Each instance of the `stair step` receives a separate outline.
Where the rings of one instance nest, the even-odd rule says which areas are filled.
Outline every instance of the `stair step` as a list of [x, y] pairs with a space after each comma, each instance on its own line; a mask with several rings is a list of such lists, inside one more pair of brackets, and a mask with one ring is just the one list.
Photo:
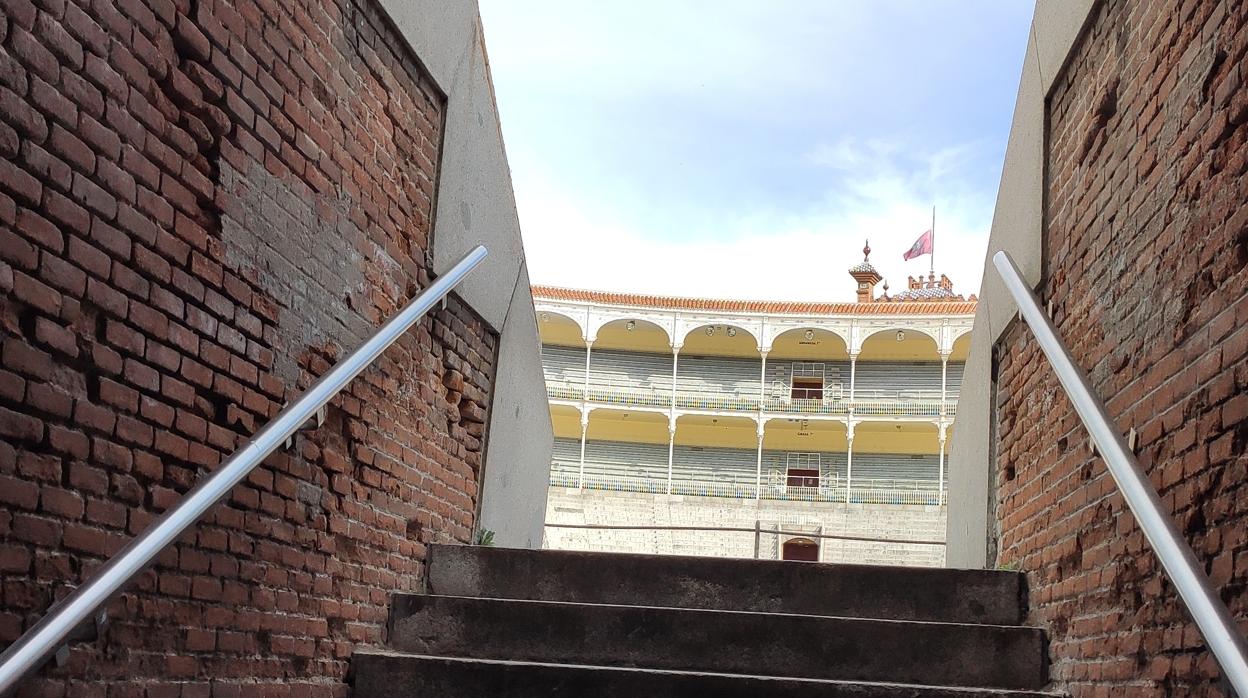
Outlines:
[[613, 698], [634, 698], [641, 695], [651, 698], [755, 698], [762, 695], [789, 698], [1054, 698], [1055, 694], [1028, 691], [920, 686], [903, 684], [851, 682], [682, 671], [444, 657], [358, 649], [352, 659], [355, 698], [413, 698], [425, 696], [519, 698], [555, 696]]
[[542, 662], [620, 666], [825, 679], [1035, 690], [1047, 683], [1043, 632], [1019, 626], [977, 625], [748, 612], [528, 601], [408, 594], [392, 596], [389, 637], [392, 649], [421, 654]]
[[442, 595], [628, 605], [642, 599], [647, 605], [692, 608], [1007, 625], [1020, 624], [1023, 617], [1023, 576], [1016, 572], [803, 563], [698, 557], [591, 553], [568, 551], [534, 551], [476, 546], [432, 545], [429, 552], [428, 591]]

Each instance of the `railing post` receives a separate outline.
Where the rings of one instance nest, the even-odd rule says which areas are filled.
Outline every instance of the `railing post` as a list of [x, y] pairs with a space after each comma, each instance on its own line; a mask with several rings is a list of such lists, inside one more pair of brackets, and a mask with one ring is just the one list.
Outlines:
[[1067, 348], [1058, 337], [1050, 319], [1008, 254], [999, 250], [993, 257], [993, 262], [1091, 437], [1129, 507], [1234, 690], [1240, 696], [1248, 696], [1248, 644], [1226, 606], [1215, 592], [1201, 562], [1179, 531], [1172, 517], [1166, 513], [1158, 493], [1143, 471], [1081, 369], [1077, 367]]
[[756, 518], [754, 530], [754, 559], [759, 559], [761, 550], [761, 521]]

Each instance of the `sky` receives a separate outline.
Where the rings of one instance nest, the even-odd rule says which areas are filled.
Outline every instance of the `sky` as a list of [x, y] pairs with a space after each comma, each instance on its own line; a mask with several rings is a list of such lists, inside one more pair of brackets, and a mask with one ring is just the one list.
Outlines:
[[896, 292], [906, 287], [906, 276], [929, 272], [928, 256], [904, 263], [901, 256], [930, 225], [935, 205], [935, 267], [963, 293], [977, 293], [1033, 5], [1021, 0], [480, 0], [480, 9], [532, 283], [598, 290], [720, 298], [844, 301], [854, 298], [854, 283], [845, 270], [862, 260], [863, 241], [870, 240], [872, 262]]

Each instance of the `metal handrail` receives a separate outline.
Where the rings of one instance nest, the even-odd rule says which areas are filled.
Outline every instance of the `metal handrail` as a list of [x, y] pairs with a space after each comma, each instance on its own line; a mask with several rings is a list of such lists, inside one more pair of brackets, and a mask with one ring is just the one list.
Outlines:
[[1227, 606], [1218, 597], [1193, 550], [1181, 536], [1172, 518], [1166, 514], [1159, 496], [1111, 419], [1102, 401], [1096, 396], [1083, 372], [1077, 367], [1050, 320], [1007, 252], [999, 251], [993, 257], [993, 262], [1094, 441], [1119, 489], [1230, 683], [1239, 696], [1248, 696], [1248, 643], [1239, 632]]
[[22, 679], [42, 665], [78, 626], [94, 616], [105, 603], [258, 465], [445, 296], [488, 255], [485, 247], [477, 246], [381, 327], [362, 345], [321, 378], [296, 401], [284, 409], [229, 460], [203, 479], [176, 505], [104, 565], [91, 580], [54, 605], [42, 619], [5, 650], [0, 657], [0, 696], [12, 690]]

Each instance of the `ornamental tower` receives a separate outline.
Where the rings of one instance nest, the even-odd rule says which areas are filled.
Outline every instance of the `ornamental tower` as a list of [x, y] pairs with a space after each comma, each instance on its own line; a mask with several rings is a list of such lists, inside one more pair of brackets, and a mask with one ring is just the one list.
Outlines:
[[848, 273], [857, 281], [857, 303], [869, 303], [875, 300], [874, 287], [883, 278], [869, 261], [870, 250], [869, 240], [864, 243], [864, 261], [850, 268]]

